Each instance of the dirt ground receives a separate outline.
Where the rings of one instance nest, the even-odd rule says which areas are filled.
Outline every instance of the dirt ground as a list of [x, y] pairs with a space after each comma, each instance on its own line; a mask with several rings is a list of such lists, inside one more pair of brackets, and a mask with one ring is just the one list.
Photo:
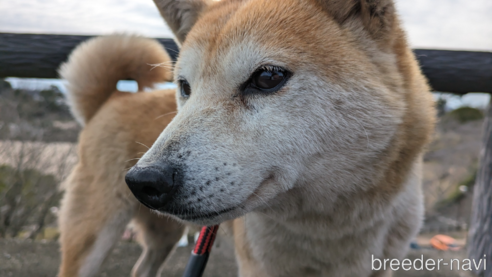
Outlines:
[[[41, 242], [13, 239], [2, 239], [0, 242], [0, 277], [52, 277], [56, 275], [60, 260], [59, 249], [58, 243], [53, 241]], [[111, 277], [130, 276], [131, 269], [137, 260], [141, 252], [141, 248], [137, 243], [131, 242], [120, 242], [113, 251], [103, 266], [98, 277]], [[237, 268], [232, 250], [229, 245], [224, 245], [223, 241], [218, 241], [213, 250], [204, 276], [207, 277], [235, 276], [237, 272]], [[182, 276], [185, 267], [189, 256], [192, 250], [192, 246], [186, 247], [179, 247], [166, 263], [163, 277], [175, 277]]]
[[[25, 240], [4, 239], [0, 241], [0, 277], [49, 277], [56, 276], [57, 269], [60, 260], [57, 242], [52, 241], [46, 242], [36, 242]], [[120, 242], [105, 263], [98, 277], [111, 277], [130, 276], [131, 268], [140, 255], [140, 248], [138, 244], [130, 242]], [[228, 277], [237, 275], [237, 269], [232, 248], [229, 242], [222, 238], [215, 244], [204, 275], [206, 277]], [[166, 263], [163, 277], [178, 277], [182, 275], [192, 247], [179, 247]], [[455, 270], [451, 271], [447, 268], [443, 268], [438, 271], [419, 271], [415, 270], [409, 271], [398, 270], [394, 277], [472, 277], [469, 273]], [[430, 249], [412, 250], [407, 257], [412, 260], [419, 259], [423, 254], [425, 259], [440, 259], [449, 260], [453, 258], [463, 259], [467, 257], [464, 251], [452, 252], [442, 252]]]

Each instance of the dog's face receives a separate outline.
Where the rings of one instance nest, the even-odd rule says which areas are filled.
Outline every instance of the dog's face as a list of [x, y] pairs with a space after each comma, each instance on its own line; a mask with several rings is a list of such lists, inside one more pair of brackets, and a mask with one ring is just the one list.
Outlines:
[[[391, 143], [402, 117], [404, 109], [402, 95], [397, 92], [402, 81], [389, 70], [397, 70], [393, 55], [380, 50], [378, 43], [364, 27], [363, 21], [352, 21], [350, 28], [342, 24], [314, 1], [304, 0], [252, 0], [219, 3], [207, 8], [186, 35], [175, 70], [177, 84], [178, 114], [129, 174], [137, 189], [144, 189], [145, 185], [156, 186], [145, 191], [152, 196], [138, 197], [144, 204], [184, 220], [206, 225], [212, 225], [270, 205], [275, 198], [294, 188], [313, 190], [320, 194], [342, 193], [354, 190], [359, 182], [373, 173], [369, 167], [375, 164]], [[158, 175], [167, 175], [140, 182], [138, 172], [145, 172], [149, 167]]]

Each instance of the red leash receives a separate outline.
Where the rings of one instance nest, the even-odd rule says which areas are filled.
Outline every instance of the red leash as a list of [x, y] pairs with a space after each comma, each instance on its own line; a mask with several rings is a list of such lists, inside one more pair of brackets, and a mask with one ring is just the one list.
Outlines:
[[206, 226], [202, 227], [202, 228], [194, 249], [189, 260], [184, 272], [183, 277], [201, 277], [203, 273], [207, 263], [217, 232], [219, 225], [218, 225], [208, 227]]

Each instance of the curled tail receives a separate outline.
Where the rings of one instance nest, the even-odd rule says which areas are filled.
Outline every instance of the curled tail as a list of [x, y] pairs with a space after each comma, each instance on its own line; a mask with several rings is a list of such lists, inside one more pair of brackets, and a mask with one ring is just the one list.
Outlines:
[[[172, 73], [170, 69], [171, 59], [160, 43], [154, 40], [133, 35], [112, 35], [93, 38], [79, 45], [71, 54], [67, 62], [61, 65], [59, 72], [60, 76], [67, 81], [68, 101], [73, 115], [83, 126], [87, 123], [116, 89], [117, 81], [124, 79], [134, 79], [138, 84], [139, 91], [147, 87], [151, 87], [154, 83], [172, 80]], [[161, 63], [163, 66], [154, 66]]]

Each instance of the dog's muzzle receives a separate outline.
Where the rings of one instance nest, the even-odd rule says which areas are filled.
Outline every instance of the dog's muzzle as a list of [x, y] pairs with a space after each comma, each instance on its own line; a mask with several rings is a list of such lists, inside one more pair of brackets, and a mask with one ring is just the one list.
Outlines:
[[133, 166], [128, 172], [125, 177], [125, 181], [132, 192], [139, 201], [146, 206], [151, 209], [159, 210], [165, 206], [171, 198], [175, 191], [178, 175], [177, 170], [171, 166], [151, 166], [145, 167]]

